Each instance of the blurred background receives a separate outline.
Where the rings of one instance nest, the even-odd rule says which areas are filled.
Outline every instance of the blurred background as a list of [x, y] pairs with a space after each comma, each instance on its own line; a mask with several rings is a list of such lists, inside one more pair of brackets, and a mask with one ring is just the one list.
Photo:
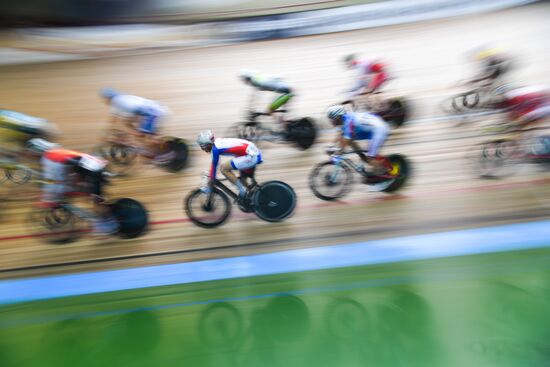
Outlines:
[[[548, 264], [550, 237], [550, 137], [547, 129], [550, 104], [549, 2], [520, 0], [309, 1], [57, 0], [31, 0], [18, 3], [0, 2], [0, 360], [0, 366], [170, 366], [174, 365], [227, 366], [547, 366], [550, 359], [550, 270]], [[239, 137], [255, 141], [265, 162], [257, 166], [257, 181], [281, 180], [293, 187], [297, 200], [293, 215], [283, 221], [270, 224], [235, 204], [223, 225], [210, 228], [197, 227], [188, 209], [188, 195], [201, 185], [201, 173], [210, 169], [211, 157], [195, 143], [198, 133], [209, 128], [216, 137]], [[99, 236], [93, 233], [96, 208], [88, 198], [70, 198], [71, 207], [56, 211], [43, 205], [45, 192], [52, 182], [39, 155], [30, 151], [28, 141], [39, 137], [76, 151], [104, 158], [112, 175], [104, 191], [108, 203], [120, 198], [134, 198], [147, 210], [148, 228], [137, 229], [145, 219], [123, 213], [119, 223], [134, 234]], [[338, 130], [326, 116], [327, 107], [352, 99], [348, 113], [373, 112], [388, 123], [389, 135], [379, 153], [404, 157], [395, 170], [398, 179], [367, 181], [350, 166], [350, 181], [329, 186], [328, 175], [314, 169], [329, 159], [326, 148], [333, 143]], [[172, 154], [168, 163], [150, 158], [148, 141], [132, 138], [131, 130], [112, 132], [112, 118], [127, 119], [106, 97], [105, 87], [119, 95], [141, 96], [166, 112], [157, 133]], [[385, 80], [380, 94], [365, 96], [349, 92], [361, 81], [365, 91], [381, 72]], [[283, 112], [257, 117], [250, 112], [264, 112], [280, 97], [290, 95], [283, 85], [292, 91]], [[242, 72], [253, 73], [256, 84], [247, 82]], [[352, 68], [343, 60], [353, 54]], [[382, 64], [382, 72], [369, 67]]]

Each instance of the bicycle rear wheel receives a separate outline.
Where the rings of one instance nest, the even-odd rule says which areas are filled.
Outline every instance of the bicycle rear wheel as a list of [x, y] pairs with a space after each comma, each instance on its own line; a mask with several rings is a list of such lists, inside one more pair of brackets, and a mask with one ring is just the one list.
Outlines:
[[403, 155], [397, 154], [392, 154], [387, 158], [392, 166], [390, 173], [396, 177], [391, 180], [388, 186], [381, 190], [381, 191], [389, 193], [394, 192], [400, 189], [407, 181], [411, 173], [410, 163], [408, 161]]
[[257, 216], [265, 221], [274, 222], [282, 221], [293, 213], [296, 205], [296, 195], [292, 187], [285, 183], [280, 181], [268, 181], [258, 187], [253, 194], [252, 199], [254, 210]]
[[148, 220], [148, 213], [144, 206], [139, 202], [133, 199], [128, 198], [124, 198], [118, 200], [111, 205], [111, 210], [113, 215], [119, 223], [118, 235], [123, 238], [129, 239], [138, 237], [144, 234], [147, 230], [149, 221]]
[[289, 122], [287, 126], [287, 139], [295, 144], [300, 150], [305, 150], [311, 147], [314, 143], [316, 139], [317, 133], [317, 129], [312, 119], [306, 117], [295, 121]]
[[187, 143], [183, 139], [172, 137], [165, 137], [165, 152], [173, 151], [175, 154], [174, 158], [164, 165], [161, 166], [166, 170], [173, 173], [179, 172], [187, 166], [189, 157], [189, 151]]
[[185, 212], [192, 222], [200, 227], [209, 228], [215, 227], [224, 223], [231, 213], [231, 204], [227, 195], [215, 187], [211, 194], [210, 202], [208, 202], [208, 194], [206, 194], [199, 189], [191, 191], [184, 201]]
[[388, 101], [388, 108], [380, 113], [380, 116], [389, 124], [393, 127], [397, 128], [403, 125], [407, 119], [409, 114], [408, 108], [408, 104], [406, 103], [405, 99], [401, 98], [396, 98]]

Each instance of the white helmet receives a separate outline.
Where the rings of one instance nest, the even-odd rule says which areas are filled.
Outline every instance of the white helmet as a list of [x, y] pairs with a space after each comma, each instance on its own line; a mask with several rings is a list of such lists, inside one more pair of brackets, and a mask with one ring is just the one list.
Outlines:
[[40, 154], [42, 154], [47, 151], [53, 149], [58, 148], [61, 146], [59, 144], [53, 143], [41, 138], [34, 138], [29, 140], [26, 144], [26, 148], [31, 151]]
[[214, 143], [214, 136], [211, 130], [206, 130], [199, 133], [197, 140], [197, 144], [202, 148], [203, 148]]
[[346, 114], [346, 110], [344, 106], [342, 105], [336, 105], [329, 107], [327, 111], [327, 116], [330, 120], [334, 120]]

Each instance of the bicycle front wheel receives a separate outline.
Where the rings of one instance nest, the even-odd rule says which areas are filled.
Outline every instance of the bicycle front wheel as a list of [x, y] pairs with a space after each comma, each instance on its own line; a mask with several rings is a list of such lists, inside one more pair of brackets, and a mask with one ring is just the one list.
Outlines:
[[224, 223], [229, 216], [231, 211], [231, 204], [227, 195], [218, 189], [214, 189], [210, 195], [206, 194], [199, 189], [196, 189], [189, 194], [184, 202], [185, 212], [192, 222], [200, 227], [209, 228], [215, 227]]
[[50, 208], [35, 208], [29, 215], [29, 221], [31, 226], [33, 235], [48, 243], [57, 244], [64, 244], [76, 241], [89, 230], [87, 223], [79, 218], [65, 206], [60, 205]]
[[309, 181], [310, 187], [315, 196], [323, 200], [329, 201], [338, 199], [346, 195], [351, 189], [353, 181], [353, 173], [349, 167], [337, 165], [331, 161], [327, 161], [319, 164], [314, 168], [310, 175]]

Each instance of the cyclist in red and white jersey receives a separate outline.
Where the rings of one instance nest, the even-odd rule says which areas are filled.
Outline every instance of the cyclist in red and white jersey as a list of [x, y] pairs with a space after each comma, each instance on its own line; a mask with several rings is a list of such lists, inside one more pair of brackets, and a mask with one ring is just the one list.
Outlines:
[[203, 151], [212, 154], [212, 160], [209, 178], [209, 184], [203, 191], [208, 193], [211, 192], [216, 175], [218, 165], [221, 156], [230, 156], [235, 157], [230, 160], [220, 165], [220, 170], [225, 177], [235, 185], [236, 185], [239, 191], [239, 199], [246, 197], [246, 186], [236, 176], [232, 171], [237, 170], [247, 173], [251, 173], [256, 165], [263, 162], [261, 152], [253, 143], [246, 140], [233, 138], [215, 138], [211, 130], [201, 131], [197, 139], [197, 142]]

